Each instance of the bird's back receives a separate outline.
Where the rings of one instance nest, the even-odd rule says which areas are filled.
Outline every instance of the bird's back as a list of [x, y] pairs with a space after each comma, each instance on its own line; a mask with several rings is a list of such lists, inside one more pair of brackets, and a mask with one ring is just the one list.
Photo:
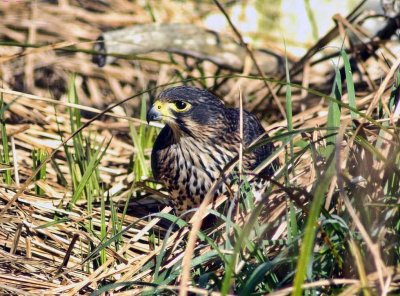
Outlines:
[[[253, 149], [247, 154], [244, 155], [244, 159], [249, 161], [249, 165], [246, 169], [249, 171], [253, 170], [265, 160], [270, 156], [274, 148], [272, 143], [268, 141], [269, 138], [257, 117], [247, 111], [243, 111], [243, 140], [244, 148], [248, 148], [248, 147], [256, 142], [261, 144], [259, 146]], [[240, 117], [240, 110], [236, 108], [227, 108], [226, 113], [232, 123], [232, 131], [239, 131]], [[273, 165], [265, 168], [258, 174], [261, 176], [271, 176], [273, 173]]]

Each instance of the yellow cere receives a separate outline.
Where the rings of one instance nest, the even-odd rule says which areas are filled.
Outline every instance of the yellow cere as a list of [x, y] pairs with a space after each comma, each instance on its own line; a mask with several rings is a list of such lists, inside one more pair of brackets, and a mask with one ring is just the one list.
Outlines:
[[172, 115], [169, 109], [168, 104], [160, 101], [155, 101], [153, 107], [154, 105], [155, 110], [161, 114], [163, 116], [167, 117], [171, 117]]

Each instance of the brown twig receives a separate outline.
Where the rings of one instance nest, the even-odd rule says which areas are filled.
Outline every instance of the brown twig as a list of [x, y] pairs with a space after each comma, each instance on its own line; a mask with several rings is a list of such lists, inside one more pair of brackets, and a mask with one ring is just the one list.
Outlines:
[[56, 274], [59, 274], [61, 272], [62, 268], [67, 266], [69, 260], [74, 247], [77, 240], [78, 240], [79, 236], [79, 234], [75, 233], [73, 236], [67, 251], [65, 255], [62, 263], [59, 267], [56, 272]]

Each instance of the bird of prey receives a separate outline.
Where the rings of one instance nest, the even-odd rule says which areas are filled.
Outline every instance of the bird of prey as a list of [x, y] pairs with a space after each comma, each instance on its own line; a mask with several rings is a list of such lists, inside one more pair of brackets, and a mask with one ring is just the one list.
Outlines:
[[[240, 109], [225, 107], [223, 101], [208, 91], [193, 87], [185, 86], [180, 86], [167, 89], [160, 94], [147, 114], [147, 121], [161, 121], [166, 124], [159, 134], [153, 147], [151, 158], [152, 171], [155, 178], [165, 185], [171, 196], [174, 205], [178, 213], [198, 207], [217, 178], [219, 178], [225, 166], [239, 155], [240, 139], [239, 127], [240, 123]], [[258, 138], [268, 139], [264, 129], [257, 118], [248, 112], [243, 111], [243, 146], [247, 147]], [[264, 141], [262, 145], [243, 155], [243, 170], [250, 172], [270, 155], [273, 149], [273, 145]], [[266, 181], [263, 177], [272, 175], [274, 169], [274, 163], [265, 168], [253, 181], [256, 190], [264, 189]], [[227, 191], [227, 184], [231, 184], [234, 177], [232, 172], [214, 194], [217, 196]]]

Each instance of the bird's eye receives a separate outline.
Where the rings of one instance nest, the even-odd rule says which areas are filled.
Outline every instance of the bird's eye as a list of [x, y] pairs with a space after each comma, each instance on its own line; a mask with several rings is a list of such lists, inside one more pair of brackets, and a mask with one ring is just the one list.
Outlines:
[[182, 110], [186, 108], [187, 107], [187, 103], [186, 103], [182, 101], [176, 101], [175, 104], [176, 108], [180, 110]]
[[176, 101], [174, 102], [174, 106], [176, 110], [176, 111], [181, 112], [186, 111], [190, 106], [189, 104], [183, 101]]

